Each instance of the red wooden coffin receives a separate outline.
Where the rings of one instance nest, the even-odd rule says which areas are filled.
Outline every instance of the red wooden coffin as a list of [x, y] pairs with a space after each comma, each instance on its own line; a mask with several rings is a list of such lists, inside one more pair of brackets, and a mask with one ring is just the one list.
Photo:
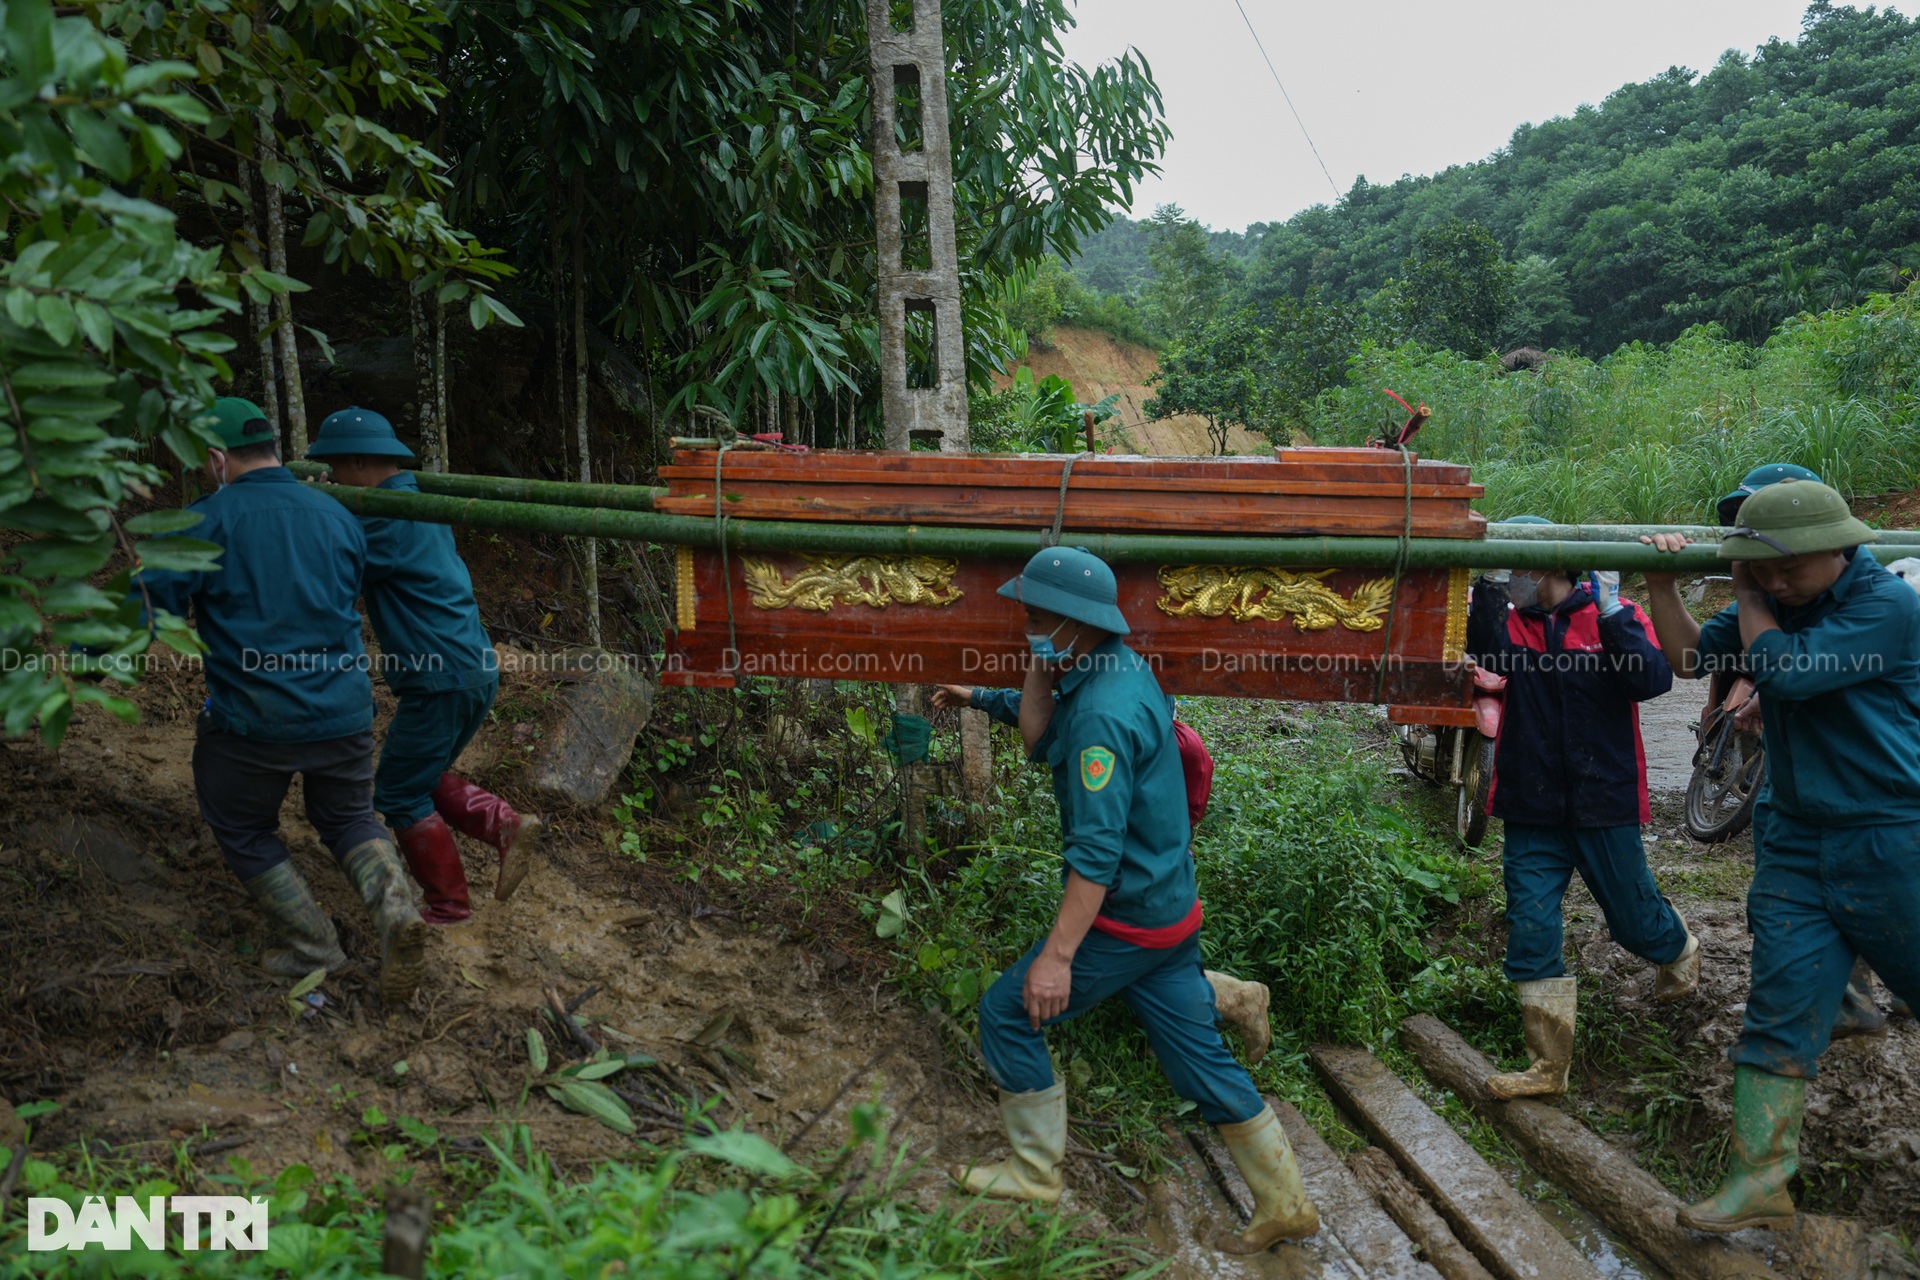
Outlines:
[[[1224, 566], [1201, 562], [1118, 564], [1119, 604], [1133, 629], [1126, 642], [1150, 659], [1167, 693], [1390, 704], [1394, 719], [1426, 723], [1471, 722], [1470, 684], [1460, 666], [1467, 619], [1467, 570], [1354, 570], [1314, 565]], [[996, 589], [1022, 569], [1022, 560], [845, 554], [720, 552], [681, 547], [676, 562], [675, 623], [663, 678], [668, 684], [730, 686], [746, 675], [887, 681], [1016, 686], [1025, 667], [1024, 612]], [[1466, 505], [1478, 492], [1463, 466], [1414, 460], [1381, 450], [1283, 449], [1272, 459], [1078, 458], [1068, 479], [1066, 528], [1267, 534], [1399, 536], [1412, 506], [1414, 536], [1479, 537], [1485, 522]], [[1065, 458], [919, 453], [705, 451], [682, 451], [665, 473], [673, 488], [659, 510], [711, 516], [716, 463], [728, 517], [1051, 528], [1058, 512]]]
[[787, 452], [743, 449], [682, 449], [661, 472], [669, 487], [655, 508], [671, 515], [713, 516], [717, 476], [720, 508], [728, 518], [1044, 528], [1266, 535], [1400, 536], [1409, 529], [1417, 537], [1480, 538], [1486, 521], [1469, 507], [1482, 488], [1469, 482], [1468, 468], [1378, 449], [1285, 448], [1266, 458], [1149, 458], [1140, 456], [949, 454], [853, 451]]

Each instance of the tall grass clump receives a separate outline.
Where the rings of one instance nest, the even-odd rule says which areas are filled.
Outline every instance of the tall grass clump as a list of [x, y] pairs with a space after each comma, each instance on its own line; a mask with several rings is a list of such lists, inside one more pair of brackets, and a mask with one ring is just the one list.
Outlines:
[[1429, 403], [1435, 414], [1417, 442], [1423, 455], [1470, 463], [1487, 492], [1479, 507], [1492, 519], [1530, 512], [1563, 522], [1686, 523], [1711, 521], [1713, 503], [1753, 467], [1771, 461], [1808, 466], [1848, 495], [1868, 495], [1912, 487], [1920, 460], [1920, 295], [1877, 295], [1861, 306], [1788, 321], [1760, 348], [1730, 340], [1716, 325], [1696, 326], [1664, 348], [1635, 343], [1599, 360], [1561, 354], [1539, 369], [1507, 373], [1495, 359], [1473, 360], [1411, 344], [1389, 349], [1365, 344], [1350, 360], [1346, 386], [1324, 393], [1310, 417], [1310, 434], [1324, 444], [1357, 444], [1378, 433], [1397, 407], [1378, 393], [1383, 386]]

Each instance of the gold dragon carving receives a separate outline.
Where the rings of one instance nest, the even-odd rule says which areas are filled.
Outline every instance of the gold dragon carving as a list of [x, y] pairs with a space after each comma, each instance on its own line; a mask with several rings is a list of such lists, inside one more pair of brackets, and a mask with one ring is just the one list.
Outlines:
[[1297, 573], [1274, 568], [1209, 565], [1163, 566], [1157, 576], [1166, 592], [1157, 603], [1159, 609], [1171, 617], [1230, 617], [1237, 622], [1291, 618], [1302, 632], [1341, 627], [1355, 631], [1380, 630], [1392, 599], [1392, 578], [1367, 580], [1346, 599], [1322, 581], [1336, 570]]
[[748, 557], [742, 559], [745, 584], [753, 606], [765, 610], [796, 608], [827, 613], [838, 603], [884, 608], [892, 604], [935, 607], [947, 606], [962, 598], [963, 592], [950, 584], [959, 562], [916, 554], [902, 557], [801, 555], [806, 567], [787, 578], [770, 560]]

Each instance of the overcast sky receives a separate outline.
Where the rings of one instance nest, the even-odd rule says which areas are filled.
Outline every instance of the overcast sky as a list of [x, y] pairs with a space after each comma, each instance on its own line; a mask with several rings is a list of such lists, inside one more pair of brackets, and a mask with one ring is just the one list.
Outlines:
[[1132, 213], [1142, 218], [1169, 200], [1213, 228], [1240, 230], [1250, 222], [1279, 220], [1346, 191], [1359, 174], [1378, 184], [1479, 159], [1505, 145], [1516, 125], [1557, 117], [1676, 64], [1704, 72], [1730, 47], [1749, 53], [1772, 37], [1797, 38], [1804, 0], [1461, 0], [1241, 0], [1332, 177], [1331, 189], [1231, 0], [1079, 0], [1066, 52], [1082, 64], [1109, 59], [1131, 46], [1145, 53], [1161, 88], [1173, 137], [1158, 177], [1138, 189]]

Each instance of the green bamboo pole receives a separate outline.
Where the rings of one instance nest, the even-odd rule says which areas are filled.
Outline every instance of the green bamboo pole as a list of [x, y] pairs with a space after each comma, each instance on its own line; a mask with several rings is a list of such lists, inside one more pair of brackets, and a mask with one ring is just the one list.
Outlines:
[[[663, 488], [607, 484], [584, 484], [453, 473], [413, 472], [423, 494], [566, 506], [600, 507], [633, 511], [652, 511], [655, 498], [667, 491]], [[330, 472], [324, 464], [298, 461], [286, 464], [296, 475], [309, 479], [324, 479]]]
[[[321, 489], [357, 514], [503, 530], [718, 547], [722, 525], [714, 519], [625, 510], [532, 504], [330, 485]], [[1043, 547], [1039, 531], [1005, 529], [731, 520], [723, 525], [730, 550], [1024, 559]], [[1109, 534], [1067, 531], [1061, 535], [1063, 544], [1084, 547], [1112, 563], [1195, 563], [1330, 566], [1389, 569], [1401, 561], [1401, 542], [1392, 538], [1201, 537], [1157, 534]], [[1713, 546], [1693, 546], [1671, 556], [1635, 542], [1514, 541], [1492, 546], [1472, 539], [1412, 539], [1405, 546], [1405, 564], [1413, 568], [1617, 569], [1623, 571], [1703, 572], [1725, 567]]]
[[[1587, 542], [1631, 542], [1658, 533], [1682, 533], [1695, 542], [1718, 544], [1727, 531], [1717, 526], [1611, 525], [1540, 525], [1495, 523], [1487, 527], [1487, 539], [1494, 541], [1530, 541], [1541, 540]], [[1880, 530], [1875, 545], [1907, 547], [1920, 547], [1920, 530]]]

